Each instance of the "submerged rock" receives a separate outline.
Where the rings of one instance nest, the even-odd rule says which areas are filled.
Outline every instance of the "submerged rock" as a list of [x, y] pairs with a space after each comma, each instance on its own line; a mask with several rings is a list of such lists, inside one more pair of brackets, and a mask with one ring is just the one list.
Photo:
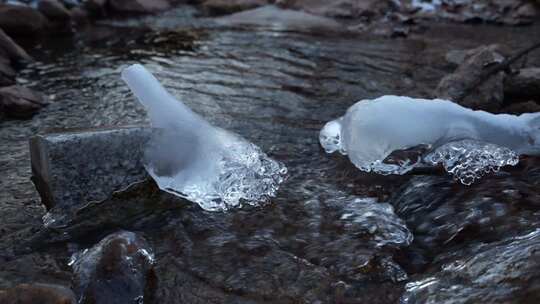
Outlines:
[[0, 290], [0, 303], [5, 304], [34, 304], [38, 303], [43, 304], [75, 304], [77, 303], [73, 292], [68, 288], [63, 286], [51, 284], [33, 283], [35, 284], [21, 284], [16, 286], [16, 287], [5, 290]]
[[42, 95], [30, 89], [16, 85], [0, 88], [0, 113], [12, 118], [25, 119], [29, 118], [36, 114], [40, 109], [49, 103], [44, 99]]
[[218, 23], [226, 25], [253, 25], [270, 27], [283, 28], [291, 30], [296, 30], [323, 29], [332, 31], [342, 29], [339, 23], [332, 19], [319, 16], [303, 12], [287, 9], [282, 9], [278, 7], [269, 5], [254, 9], [241, 12], [217, 19]]
[[424, 303], [439, 303], [443, 304], [458, 303], [538, 303], [540, 299], [540, 230], [538, 229], [525, 234], [488, 244], [480, 244], [473, 246], [463, 253], [447, 254], [449, 258], [441, 257], [442, 263], [440, 270], [431, 272], [414, 281], [407, 283], [405, 292], [401, 300], [403, 304]]
[[144, 302], [149, 277], [154, 261], [153, 253], [145, 239], [132, 232], [122, 231], [107, 236], [94, 246], [73, 255], [70, 262], [74, 272], [76, 289], [78, 296], [78, 304], [104, 304], [111, 303], [126, 304], [130, 303], [139, 304]]

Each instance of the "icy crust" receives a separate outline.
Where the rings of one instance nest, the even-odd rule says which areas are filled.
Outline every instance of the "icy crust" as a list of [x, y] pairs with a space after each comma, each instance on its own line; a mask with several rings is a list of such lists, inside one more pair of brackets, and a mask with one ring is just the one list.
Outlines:
[[167, 92], [154, 76], [141, 65], [133, 65], [123, 70], [122, 77], [139, 101], [147, 109], [154, 132], [145, 149], [145, 167], [161, 189], [197, 203], [205, 210], [214, 211], [226, 210], [244, 205], [257, 205], [276, 195], [279, 186], [285, 179], [287, 170], [285, 166], [267, 156], [260, 148], [237, 135], [212, 125]]
[[434, 165], [441, 164], [447, 172], [451, 174], [462, 183], [470, 186], [473, 182], [489, 172], [495, 172], [499, 171], [501, 167], [509, 165], [514, 166], [518, 164], [519, 160], [517, 153], [507, 148], [488, 143], [471, 140], [463, 140], [445, 144], [426, 156], [424, 160], [426, 163]]
[[329, 122], [324, 126], [319, 135], [320, 144], [328, 154], [338, 151], [349, 158], [354, 165], [361, 170], [385, 175], [394, 174], [402, 175], [421, 165], [428, 166], [442, 165], [447, 171], [464, 184], [469, 185], [487, 173], [497, 171], [504, 166], [518, 164], [520, 154], [531, 155], [540, 155], [540, 113], [523, 114], [519, 116], [504, 114], [497, 115], [481, 111], [474, 111], [446, 100], [430, 100], [396, 96], [384, 96], [373, 100], [363, 100], [350, 107], [344, 116]]

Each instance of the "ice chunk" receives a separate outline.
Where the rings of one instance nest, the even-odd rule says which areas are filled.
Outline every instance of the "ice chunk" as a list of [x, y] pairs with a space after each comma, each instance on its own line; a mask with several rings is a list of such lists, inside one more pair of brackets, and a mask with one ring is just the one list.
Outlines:
[[[404, 174], [420, 164], [434, 165], [441, 163], [445, 169], [465, 184], [469, 184], [486, 172], [498, 170], [501, 166], [517, 164], [519, 155], [540, 155], [540, 113], [529, 113], [520, 115], [494, 114], [482, 111], [475, 111], [445, 100], [432, 100], [395, 96], [384, 96], [373, 100], [362, 100], [350, 107], [344, 116], [327, 123], [320, 132], [320, 143], [327, 153], [338, 151], [348, 156], [352, 163], [361, 170], [383, 174]], [[393, 153], [417, 148], [421, 146], [423, 154], [419, 157], [390, 162]]]
[[145, 150], [145, 167], [161, 189], [188, 199], [199, 204], [204, 210], [224, 210], [243, 204], [258, 204], [275, 195], [279, 185], [284, 180], [287, 170], [284, 165], [270, 158], [258, 147], [237, 135], [220, 128], [213, 126], [167, 92], [154, 76], [147, 71], [143, 66], [136, 64], [125, 69], [122, 73], [122, 77], [139, 100], [147, 109], [154, 132]]

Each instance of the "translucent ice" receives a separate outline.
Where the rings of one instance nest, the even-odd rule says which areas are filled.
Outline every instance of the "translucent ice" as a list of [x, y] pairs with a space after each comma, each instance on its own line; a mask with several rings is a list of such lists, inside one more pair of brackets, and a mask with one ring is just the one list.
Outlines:
[[162, 190], [181, 196], [199, 204], [205, 210], [223, 210], [243, 204], [256, 204], [262, 202], [275, 195], [279, 185], [284, 179], [287, 169], [280, 163], [270, 158], [258, 147], [237, 135], [220, 128], [213, 126], [167, 92], [154, 76], [147, 71], [143, 66], [136, 64], [125, 69], [122, 73], [123, 79], [147, 110], [153, 127], [155, 131], [145, 150], [145, 167]]
[[[338, 151], [348, 156], [352, 163], [361, 170], [383, 174], [404, 174], [420, 164], [425, 165], [442, 164], [445, 169], [465, 184], [469, 184], [487, 172], [498, 170], [501, 166], [517, 164], [519, 155], [540, 155], [540, 113], [529, 113], [520, 115], [494, 114], [482, 111], [475, 111], [446, 100], [430, 100], [396, 96], [384, 96], [373, 100], [362, 100], [350, 107], [344, 116], [327, 123], [320, 132], [320, 143], [327, 153]], [[395, 155], [410, 155], [400, 159]], [[416, 152], [417, 157], [410, 157], [412, 152]]]

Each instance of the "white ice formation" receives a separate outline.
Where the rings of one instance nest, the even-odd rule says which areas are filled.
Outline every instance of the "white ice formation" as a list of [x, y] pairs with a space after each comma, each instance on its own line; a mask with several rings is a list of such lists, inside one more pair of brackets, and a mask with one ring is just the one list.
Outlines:
[[[499, 170], [502, 166], [518, 164], [519, 155], [540, 155], [540, 113], [528, 113], [520, 115], [494, 114], [482, 111], [475, 111], [446, 100], [431, 100], [397, 96], [383, 96], [376, 99], [359, 101], [348, 109], [345, 115], [326, 124], [320, 132], [320, 143], [328, 154], [337, 151], [348, 156], [352, 163], [361, 170], [383, 174], [403, 174], [418, 166], [435, 165], [440, 164], [464, 184], [470, 184], [487, 172]], [[395, 154], [399, 155], [400, 151], [416, 150], [418, 157], [406, 157], [395, 161]]]
[[287, 170], [284, 165], [268, 157], [260, 148], [237, 135], [212, 125], [166, 91], [156, 78], [141, 65], [135, 64], [122, 71], [122, 77], [140, 102], [147, 110], [154, 133], [145, 150], [145, 163], [146, 169], [161, 189], [197, 203], [204, 209], [210, 211], [225, 210], [245, 204], [255, 205], [267, 200], [275, 195], [280, 183], [284, 181]]

